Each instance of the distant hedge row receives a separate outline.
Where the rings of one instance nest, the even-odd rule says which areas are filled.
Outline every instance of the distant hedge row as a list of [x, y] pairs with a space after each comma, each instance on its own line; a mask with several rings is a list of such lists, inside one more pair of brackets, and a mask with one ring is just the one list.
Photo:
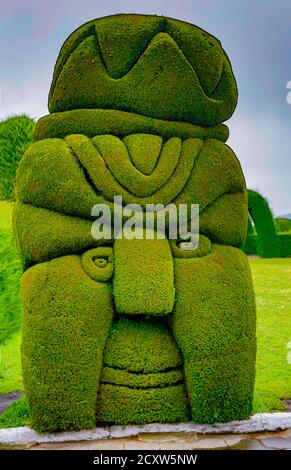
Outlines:
[[13, 191], [16, 172], [21, 157], [32, 141], [34, 127], [35, 123], [32, 119], [24, 115], [20, 116], [14, 116], [0, 122], [0, 199], [5, 200], [14, 200], [14, 191]]
[[[287, 232], [289, 225], [291, 228], [291, 222], [286, 219], [280, 219], [274, 220], [271, 210], [267, 201], [262, 195], [257, 192], [252, 190], [248, 190], [248, 198], [249, 216], [248, 229], [246, 241], [242, 249], [247, 255], [256, 254], [264, 258], [283, 257], [287, 257], [291, 256], [291, 233]], [[277, 233], [276, 230], [281, 232], [284, 233]]]

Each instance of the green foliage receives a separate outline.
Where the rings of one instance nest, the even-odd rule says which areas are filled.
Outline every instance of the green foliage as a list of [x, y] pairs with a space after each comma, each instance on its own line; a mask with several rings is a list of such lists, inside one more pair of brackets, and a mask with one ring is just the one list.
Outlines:
[[0, 415], [0, 428], [9, 428], [20, 427], [28, 424], [29, 420], [29, 414], [26, 397], [22, 397], [16, 401], [6, 410]]
[[92, 208], [97, 201], [96, 196], [93, 190], [88, 184], [82, 171], [75, 159], [66, 143], [60, 139], [46, 139], [39, 142], [34, 143], [26, 152], [21, 162], [17, 173], [16, 186], [18, 199], [22, 202], [53, 210], [59, 212], [63, 212], [75, 217], [82, 216], [90, 217]]
[[257, 255], [257, 235], [255, 234], [248, 234], [245, 243], [241, 248], [243, 252], [247, 255]]
[[7, 339], [20, 328], [21, 322], [21, 308], [19, 296], [19, 282], [21, 274], [21, 269], [16, 250], [13, 243], [13, 236], [11, 228], [4, 230], [0, 227], [0, 257], [1, 261], [0, 270], [0, 344]]
[[74, 32], [64, 44], [56, 64], [49, 100], [49, 108], [52, 113], [77, 109], [91, 108], [116, 109], [132, 112], [161, 119], [190, 122], [207, 126], [212, 126], [227, 120], [233, 113], [237, 100], [237, 88], [229, 61], [219, 41], [194, 25], [163, 17], [138, 15], [115, 15], [91, 21]]
[[274, 221], [275, 227], [277, 232], [290, 232], [291, 230], [291, 220], [286, 218], [275, 218]]
[[[291, 259], [265, 259], [257, 258], [250, 261], [257, 301], [257, 344], [256, 381], [253, 412], [264, 412], [283, 411], [282, 397], [290, 397], [291, 383], [290, 367], [286, 360], [286, 346], [291, 336], [291, 328], [290, 317], [291, 313], [290, 292]], [[109, 346], [106, 353], [107, 361], [111, 364], [116, 364], [116, 368], [110, 367], [110, 372], [115, 374], [114, 383], [119, 383], [116, 374], [121, 373], [123, 382], [127, 383], [129, 374], [131, 380], [139, 380], [146, 384], [150, 377], [158, 376], [161, 381], [163, 366], [177, 368], [182, 364], [181, 354], [176, 350], [174, 341], [170, 333], [163, 329], [170, 340], [166, 344], [162, 341], [162, 349], [154, 356], [143, 356], [146, 352], [150, 351], [149, 344], [158, 344], [159, 332], [160, 328], [156, 327], [156, 335], [152, 334], [152, 339], [148, 339], [150, 335], [149, 331], [154, 331], [153, 325], [149, 326], [149, 322], [141, 321], [140, 317], [134, 322], [133, 318], [123, 320], [123, 337], [121, 341], [121, 333], [114, 333], [117, 326], [122, 330], [122, 322], [114, 323], [110, 330], [109, 337], [111, 354], [109, 359]], [[20, 374], [20, 352], [19, 339], [15, 342], [13, 337], [13, 341], [8, 341], [10, 350], [9, 355], [12, 359], [17, 361], [18, 374]], [[1, 394], [23, 389], [13, 384], [11, 389], [1, 369]], [[7, 423], [5, 427], [16, 426], [22, 426], [24, 422], [21, 417], [22, 411], [18, 416], [15, 410], [15, 419]], [[12, 371], [4, 347], [1, 348], [2, 358], [6, 368]], [[156, 360], [151, 360], [151, 364], [142, 374], [138, 373], [144, 365], [148, 365], [150, 358]], [[128, 355], [130, 344], [133, 350], [137, 347], [138, 354]], [[109, 366], [105, 366], [102, 373], [105, 381]], [[4, 413], [0, 418], [0, 428], [6, 423], [6, 417], [2, 420]], [[128, 326], [136, 322], [134, 334]], [[135, 373], [127, 374], [126, 369], [131, 367]], [[156, 372], [150, 375], [153, 365]], [[124, 347], [125, 353], [121, 355], [120, 352]], [[117, 365], [116, 361], [122, 358]], [[175, 374], [180, 373], [174, 369]], [[116, 369], [119, 364], [120, 370]], [[160, 321], [155, 318], [155, 322]], [[176, 356], [176, 360], [171, 361]]]
[[[248, 190], [248, 203], [249, 213], [254, 223], [257, 234], [256, 241], [258, 255], [264, 258], [280, 257], [280, 248], [277, 237], [272, 213], [267, 200], [257, 192], [252, 190]], [[250, 245], [251, 241], [247, 243]]]
[[99, 243], [92, 238], [91, 230], [92, 222], [82, 219], [71, 217], [64, 214], [44, 209], [27, 204], [16, 203], [13, 216], [15, 236], [18, 252], [22, 265], [25, 269], [35, 264], [63, 255], [82, 252], [86, 248], [92, 248]]
[[[17, 173], [17, 204], [14, 216], [16, 239], [23, 265], [28, 269], [21, 280], [24, 312], [22, 358], [24, 380], [32, 426], [38, 431], [54, 431], [95, 427], [96, 422], [127, 424], [133, 423], [185, 421], [190, 417], [199, 422], [227, 421], [247, 417], [251, 411], [253, 392], [255, 352], [255, 309], [251, 279], [246, 257], [233, 246], [240, 246], [245, 238], [247, 223], [247, 203], [245, 182], [239, 162], [229, 147], [223, 143], [227, 136], [227, 128], [219, 124], [230, 117], [236, 105], [237, 91], [232, 69], [219, 41], [194, 25], [163, 17], [136, 15], [117, 15], [88, 22], [72, 34], [62, 48], [55, 68], [48, 109], [55, 115], [42, 119], [35, 133], [37, 141], [26, 153]], [[179, 257], [178, 248], [171, 250], [168, 240], [120, 239], [111, 240], [113, 247], [98, 247], [91, 234], [91, 209], [97, 202], [112, 204], [115, 195], [122, 195], [123, 203], [154, 204], [200, 204], [203, 242], [200, 252], [192, 257]]]
[[138, 317], [125, 317], [123, 316], [113, 322], [110, 329], [109, 334], [104, 353], [104, 366], [137, 374], [158, 374], [170, 370], [178, 369], [182, 366], [183, 362], [181, 354], [171, 333], [162, 319], [152, 317], [148, 319], [142, 316]]
[[[137, 203], [143, 206], [149, 203], [199, 204], [201, 212], [200, 223], [201, 232], [216, 243], [240, 246], [245, 238], [247, 215], [247, 207], [245, 183], [239, 162], [230, 148], [218, 140], [210, 139], [204, 142], [199, 139], [190, 138], [182, 141], [177, 137], [170, 139], [163, 143], [161, 154], [164, 164], [162, 171], [157, 167], [151, 175], [138, 175], [135, 167], [131, 165], [130, 160], [139, 150], [141, 153], [146, 141], [151, 149], [155, 143], [148, 134], [133, 134], [121, 140], [113, 136], [98, 136], [91, 139], [83, 135], [67, 135], [65, 142], [61, 139], [45, 139], [34, 144], [26, 153], [19, 167], [17, 178], [17, 191], [20, 201], [62, 213], [91, 219], [91, 208], [98, 202], [111, 204], [115, 195], [121, 195], [124, 203]], [[45, 237], [36, 240], [38, 246], [47, 245], [47, 237], [52, 229], [55, 233], [52, 223]], [[124, 164], [114, 165], [119, 155], [124, 155]], [[21, 250], [25, 252], [35, 245], [30, 241], [27, 249], [21, 246]], [[21, 241], [25, 245], [25, 237], [17, 236]], [[59, 251], [59, 255], [68, 254], [68, 251]], [[173, 159], [179, 163], [173, 167]], [[38, 223], [43, 226], [41, 230], [45, 230], [44, 224]], [[44, 252], [50, 251], [44, 246]], [[78, 246], [80, 240], [75, 239]], [[51, 243], [55, 244], [53, 236]], [[39, 257], [35, 261], [43, 259]]]
[[255, 371], [255, 302], [250, 271], [247, 259], [243, 253], [236, 248], [213, 245], [213, 251], [206, 257], [174, 260], [176, 295], [176, 301], [171, 322], [174, 336], [182, 353], [183, 358], [186, 384], [190, 400], [193, 421], [206, 423], [221, 422], [247, 418], [252, 410], [253, 391]]
[[246, 239], [244, 245], [241, 247], [242, 251], [248, 255], [252, 255], [257, 254], [257, 238], [251, 217], [249, 215], [248, 220], [247, 234]]
[[102, 384], [98, 395], [97, 406], [97, 418], [99, 422], [109, 424], [120, 424], [125, 425], [131, 423], [145, 424], [151, 422], [170, 423], [189, 421], [189, 414], [185, 397], [185, 387], [183, 384], [167, 386], [161, 388], [139, 389], [116, 385], [108, 384]]
[[163, 315], [171, 313], [174, 304], [175, 296], [173, 265], [172, 255], [168, 240], [157, 240], [137, 239], [131, 240], [123, 239], [115, 240], [114, 246], [115, 266], [113, 285], [113, 292], [116, 311], [119, 313], [138, 315], [142, 314]]
[[34, 129], [34, 121], [26, 116], [24, 115], [11, 117], [0, 123], [0, 199], [9, 200], [14, 199], [14, 185], [17, 168], [21, 159], [23, 154], [32, 141], [32, 137]]
[[155, 134], [160, 136], [167, 140], [172, 137], [178, 137], [182, 139], [191, 138], [201, 138], [199, 139], [213, 138], [218, 139], [224, 142], [228, 139], [229, 133], [227, 126], [222, 124], [212, 127], [203, 127], [185, 122], [160, 120], [136, 114], [117, 110], [105, 109], [78, 109], [70, 111], [55, 113], [42, 117], [37, 123], [35, 128], [34, 137], [36, 141], [48, 138], [62, 138], [72, 134], [82, 134], [91, 138], [97, 135], [101, 135], [108, 134], [123, 138], [128, 135], [138, 133]]
[[101, 374], [97, 405], [97, 422], [122, 424], [135, 423], [143, 424], [150, 422], [177, 422], [189, 419], [189, 413], [186, 401], [186, 393], [184, 383], [184, 375], [181, 369], [183, 361], [179, 350], [165, 321], [160, 318], [147, 318], [143, 316], [126, 318], [120, 316], [111, 326], [108, 339], [104, 353], [104, 367]]
[[280, 256], [283, 257], [291, 257], [291, 234], [289, 233], [280, 233], [277, 235], [280, 248]]
[[22, 294], [24, 310], [22, 355], [23, 375], [24, 383], [30, 410], [31, 424], [38, 432], [88, 428], [95, 427], [96, 401], [100, 373], [103, 360], [103, 351], [112, 317], [112, 302], [109, 285], [98, 283], [90, 279], [83, 270], [79, 256], [68, 256], [53, 260], [47, 263], [37, 265], [27, 270], [22, 279]]

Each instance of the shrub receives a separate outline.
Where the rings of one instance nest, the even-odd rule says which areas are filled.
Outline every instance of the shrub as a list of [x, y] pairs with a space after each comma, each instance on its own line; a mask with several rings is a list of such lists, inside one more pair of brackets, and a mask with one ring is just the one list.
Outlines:
[[281, 257], [291, 257], [291, 234], [289, 233], [281, 233], [278, 235], [278, 239], [280, 246], [280, 253]]
[[277, 232], [290, 232], [291, 230], [291, 220], [286, 218], [275, 218], [274, 221], [275, 227]]
[[[276, 231], [271, 210], [267, 201], [262, 195], [257, 192], [252, 190], [248, 190], [248, 204], [249, 214], [254, 223], [257, 234], [256, 241], [256, 250], [259, 256], [265, 258], [280, 257], [280, 248], [276, 233]], [[254, 241], [250, 239], [250, 232], [243, 249], [246, 253], [250, 248], [253, 249]]]
[[22, 116], [17, 116], [11, 117], [0, 123], [0, 199], [9, 200], [14, 199], [14, 182], [18, 165], [21, 158], [24, 152], [32, 141], [32, 137], [34, 128], [34, 121], [30, 118], [24, 115]]

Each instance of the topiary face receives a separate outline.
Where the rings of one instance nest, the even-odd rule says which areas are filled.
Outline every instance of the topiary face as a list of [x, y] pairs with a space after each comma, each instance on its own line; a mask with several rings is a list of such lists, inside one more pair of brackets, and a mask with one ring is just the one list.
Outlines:
[[[22, 294], [24, 310], [23, 371], [33, 427], [41, 431], [91, 427], [103, 422], [116, 424], [184, 421], [190, 418], [199, 422], [227, 421], [247, 417], [251, 411], [255, 354], [255, 311], [252, 284], [247, 259], [239, 249], [245, 237], [248, 213], [245, 182], [238, 160], [226, 144], [228, 129], [222, 122], [230, 117], [236, 105], [237, 91], [231, 67], [219, 41], [195, 26], [168, 18], [138, 15], [118, 15], [88, 22], [72, 34], [64, 44], [56, 64], [49, 99], [50, 114], [36, 124], [35, 141], [22, 159], [17, 176], [17, 204], [14, 214], [15, 230], [19, 253], [25, 270], [22, 281]], [[159, 239], [120, 239], [114, 231], [110, 240], [95, 240], [92, 236], [92, 208], [98, 203], [107, 204], [114, 213], [113, 200], [120, 195], [124, 204], [138, 204], [143, 208], [148, 204], [200, 204], [200, 242], [197, 250], [186, 252], [180, 249], [179, 240]]]

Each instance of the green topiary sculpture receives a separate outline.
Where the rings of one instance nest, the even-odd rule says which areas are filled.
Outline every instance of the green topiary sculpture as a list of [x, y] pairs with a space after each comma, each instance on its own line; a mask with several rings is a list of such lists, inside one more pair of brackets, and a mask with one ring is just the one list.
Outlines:
[[[74, 32], [64, 44], [56, 64], [49, 99], [50, 114], [37, 123], [34, 142], [21, 162], [17, 177], [17, 204], [14, 214], [14, 224], [19, 254], [25, 270], [21, 284], [24, 313], [22, 356], [24, 380], [33, 427], [39, 431], [49, 431], [88, 428], [104, 423], [114, 424], [193, 421], [207, 423], [247, 418], [252, 411], [255, 359], [255, 304], [250, 270], [246, 256], [240, 249], [246, 235], [248, 212], [245, 182], [238, 159], [226, 144], [229, 129], [221, 123], [230, 117], [236, 106], [237, 88], [229, 61], [218, 40], [194, 25], [163, 17], [136, 15], [117, 15], [91, 21]], [[92, 235], [92, 209], [97, 203], [108, 204], [114, 217], [117, 211], [114, 204], [114, 196], [121, 196], [124, 204], [138, 204], [145, 209], [146, 204], [181, 205], [200, 204], [200, 244], [196, 250], [184, 251], [179, 239], [120, 238], [115, 232], [109, 240], [96, 240]]]

